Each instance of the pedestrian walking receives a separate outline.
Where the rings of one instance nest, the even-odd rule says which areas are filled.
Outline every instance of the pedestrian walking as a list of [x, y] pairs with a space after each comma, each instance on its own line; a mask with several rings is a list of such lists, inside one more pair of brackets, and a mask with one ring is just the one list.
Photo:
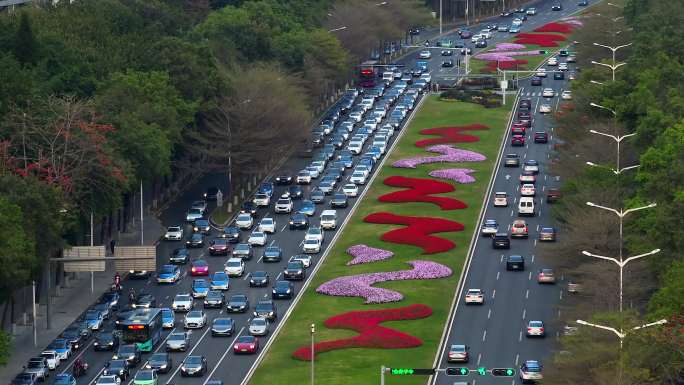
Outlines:
[[114, 254], [116, 244], [116, 240], [114, 239], [113, 238], [110, 242], [110, 251], [113, 256]]

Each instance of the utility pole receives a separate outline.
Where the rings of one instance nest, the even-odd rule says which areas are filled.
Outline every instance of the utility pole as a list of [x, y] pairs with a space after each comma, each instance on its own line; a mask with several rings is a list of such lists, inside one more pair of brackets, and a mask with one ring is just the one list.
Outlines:
[[144, 204], [143, 201], [143, 182], [141, 178], [140, 185], [140, 219], [141, 239], [141, 246], [144, 246], [144, 235], [143, 216], [143, 208]]
[[311, 327], [311, 380], [311, 385], [315, 385], [315, 369], [314, 371], [315, 363], [315, 337], [314, 339], [315, 333], [315, 324], [312, 323], [310, 327]]
[[36, 287], [35, 280], [33, 280], [32, 283], [32, 301], [33, 323], [33, 337], [34, 347], [37, 347], [37, 320], [36, 299]]

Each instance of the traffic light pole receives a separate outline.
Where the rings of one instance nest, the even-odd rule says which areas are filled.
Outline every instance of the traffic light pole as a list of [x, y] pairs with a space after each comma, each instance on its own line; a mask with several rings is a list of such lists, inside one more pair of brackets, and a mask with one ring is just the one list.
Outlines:
[[381, 366], [380, 377], [380, 385], [385, 385], [385, 372], [388, 371], [389, 368], [388, 368], [383, 365]]

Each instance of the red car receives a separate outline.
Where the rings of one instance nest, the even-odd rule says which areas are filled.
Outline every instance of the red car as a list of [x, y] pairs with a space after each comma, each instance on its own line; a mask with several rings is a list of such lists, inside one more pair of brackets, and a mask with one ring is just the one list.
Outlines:
[[208, 276], [209, 274], [209, 267], [207, 262], [203, 260], [199, 259], [194, 261], [191, 264], [191, 275], [194, 276]]
[[257, 352], [259, 347], [258, 339], [253, 336], [240, 336], [235, 343], [233, 347], [235, 354], [240, 354], [244, 353], [253, 354]]
[[513, 135], [525, 135], [526, 131], [526, 127], [523, 123], [519, 122], [515, 122], [511, 127], [511, 128]]
[[228, 239], [218, 238], [220, 239], [216, 239], [212, 240], [210, 245], [208, 249], [209, 249], [209, 254], [212, 255], [228, 255], [229, 251]]
[[525, 137], [522, 135], [513, 135], [511, 141], [511, 145], [514, 146], [524, 146], [525, 144]]
[[534, 133], [534, 142], [537, 143], [547, 143], [548, 141], [548, 134], [544, 131], [538, 131]]

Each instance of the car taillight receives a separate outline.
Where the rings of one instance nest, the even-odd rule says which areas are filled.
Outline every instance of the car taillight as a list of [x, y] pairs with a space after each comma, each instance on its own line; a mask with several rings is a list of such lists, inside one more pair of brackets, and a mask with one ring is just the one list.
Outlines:
[[542, 327], [538, 329], [541, 331], [539, 332], [544, 332], [544, 328]]
[[527, 329], [528, 332], [532, 331], [533, 328], [529, 327]]
[[196, 268], [194, 267], [192, 267], [191, 271], [194, 272], [196, 272]]

